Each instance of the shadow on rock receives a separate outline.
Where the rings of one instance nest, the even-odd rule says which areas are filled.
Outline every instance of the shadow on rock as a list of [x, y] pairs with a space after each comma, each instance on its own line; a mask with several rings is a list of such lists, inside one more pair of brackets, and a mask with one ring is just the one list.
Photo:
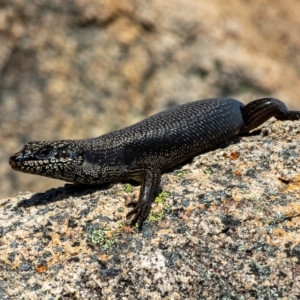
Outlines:
[[105, 190], [111, 188], [113, 184], [92, 185], [76, 184], [65, 184], [64, 187], [53, 188], [48, 190], [43, 193], [38, 193], [34, 194], [31, 198], [23, 200], [19, 202], [18, 207], [26, 207], [42, 205], [58, 201], [63, 200], [70, 196], [76, 197], [80, 197], [93, 192], [100, 190]]

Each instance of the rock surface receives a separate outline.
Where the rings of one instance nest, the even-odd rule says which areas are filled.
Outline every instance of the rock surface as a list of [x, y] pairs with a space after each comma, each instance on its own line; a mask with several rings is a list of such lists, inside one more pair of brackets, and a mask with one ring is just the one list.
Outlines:
[[233, 139], [220, 148], [197, 157], [190, 163], [164, 174], [162, 180], [162, 192], [152, 207], [151, 214], [140, 233], [136, 229], [127, 226], [125, 216], [129, 209], [124, 205], [126, 201], [137, 199], [140, 187], [122, 184], [85, 189], [70, 185], [40, 193], [20, 193], [17, 197], [1, 200], [0, 218], [1, 222], [0, 261], [0, 299], [179, 299], [299, 299], [300, 295], [300, 149], [300, 121], [290, 122], [269, 121], [263, 127], [260, 135]]
[[50, 0], [29, 1], [21, 0], [3, 0], [0, 5], [0, 173], [2, 179], [0, 187], [1, 198], [12, 196], [21, 190], [44, 191], [49, 188], [59, 186], [60, 182], [48, 179], [38, 179], [11, 171], [7, 162], [10, 155], [20, 149], [24, 143], [33, 140], [48, 140], [92, 137], [133, 123], [151, 114], [179, 103], [216, 96], [232, 96], [245, 102], [266, 95], [271, 95], [283, 100], [291, 107], [299, 107], [300, 81], [300, 20], [299, 16], [300, 4], [299, 0], [274, 0], [271, 5], [263, 1], [250, 2], [234, 0], [187, 1], [89, 0]]

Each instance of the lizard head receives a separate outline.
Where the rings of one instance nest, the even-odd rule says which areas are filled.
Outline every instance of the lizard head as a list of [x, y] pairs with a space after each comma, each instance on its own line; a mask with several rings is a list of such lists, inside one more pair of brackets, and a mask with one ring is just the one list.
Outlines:
[[42, 142], [30, 142], [24, 145], [24, 146], [21, 150], [10, 157], [9, 163], [12, 169], [26, 173], [34, 174], [69, 181], [72, 179], [72, 174], [75, 174], [74, 170], [83, 163], [83, 157], [79, 150], [73, 147], [72, 142], [73, 141], [63, 140], [62, 141]]

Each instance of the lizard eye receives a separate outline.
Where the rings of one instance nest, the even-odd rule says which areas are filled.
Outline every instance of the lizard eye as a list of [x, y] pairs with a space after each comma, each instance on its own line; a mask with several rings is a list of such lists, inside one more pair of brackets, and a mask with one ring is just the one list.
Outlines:
[[48, 157], [52, 154], [53, 150], [51, 146], [46, 146], [42, 148], [38, 151], [37, 155], [42, 158]]

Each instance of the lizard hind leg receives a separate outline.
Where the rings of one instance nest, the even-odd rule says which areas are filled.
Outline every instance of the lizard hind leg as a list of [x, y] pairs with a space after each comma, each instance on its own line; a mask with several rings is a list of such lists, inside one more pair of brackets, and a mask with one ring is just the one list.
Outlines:
[[130, 222], [132, 226], [137, 223], [140, 230], [149, 213], [151, 208], [151, 205], [157, 193], [158, 193], [161, 179], [161, 171], [157, 168], [151, 167], [144, 170], [144, 178], [141, 187], [140, 193], [139, 200], [135, 208], [127, 214], [127, 218], [134, 214], [135, 215]]
[[254, 129], [272, 117], [274, 117], [279, 120], [300, 120], [300, 111], [289, 111], [285, 104], [281, 101], [277, 99], [273, 98], [261, 98], [263, 99], [258, 99], [251, 102], [241, 108], [241, 111], [244, 122], [244, 126], [240, 132], [241, 133], [245, 133], [250, 131]]

